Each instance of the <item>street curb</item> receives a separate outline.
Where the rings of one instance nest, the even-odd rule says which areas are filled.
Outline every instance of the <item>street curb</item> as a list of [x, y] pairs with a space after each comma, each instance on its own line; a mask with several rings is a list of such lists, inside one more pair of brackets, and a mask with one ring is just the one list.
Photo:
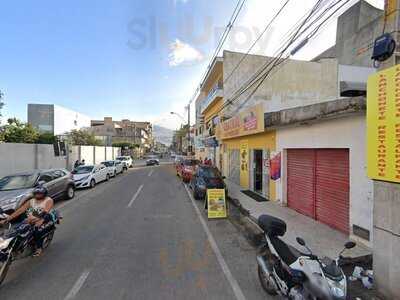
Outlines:
[[261, 228], [257, 224], [257, 220], [249, 214], [251, 213], [241, 205], [239, 200], [232, 198], [228, 196], [228, 201], [230, 205], [228, 206], [229, 212], [229, 218], [234, 225], [239, 228], [239, 229], [249, 241], [252, 245], [256, 247], [260, 246], [264, 238], [264, 233]]

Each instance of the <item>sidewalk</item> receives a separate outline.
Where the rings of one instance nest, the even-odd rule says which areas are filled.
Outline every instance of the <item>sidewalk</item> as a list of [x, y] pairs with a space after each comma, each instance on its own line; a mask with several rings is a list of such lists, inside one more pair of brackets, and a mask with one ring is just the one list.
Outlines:
[[[229, 193], [230, 197], [238, 199], [243, 207], [250, 212], [250, 216], [253, 221], [257, 223], [258, 217], [263, 214], [269, 214], [279, 218], [285, 221], [287, 225], [287, 231], [285, 235], [282, 239], [290, 245], [301, 250], [301, 246], [297, 244], [296, 237], [302, 237], [310, 248], [316, 255], [323, 256], [327, 256], [331, 258], [336, 258], [340, 251], [344, 248], [344, 244], [348, 241], [348, 237], [344, 234], [331, 228], [328, 226], [314, 220], [286, 207], [282, 207], [279, 203], [271, 201], [265, 202], [258, 202], [247, 196], [241, 192], [242, 188], [229, 180], [225, 180]], [[343, 254], [347, 257], [357, 257], [367, 255], [373, 252], [362, 245], [357, 245], [354, 249], [348, 250]]]

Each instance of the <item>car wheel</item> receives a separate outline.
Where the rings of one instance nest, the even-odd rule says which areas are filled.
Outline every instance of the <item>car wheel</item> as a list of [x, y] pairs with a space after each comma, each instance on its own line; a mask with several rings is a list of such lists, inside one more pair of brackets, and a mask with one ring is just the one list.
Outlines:
[[69, 185], [65, 193], [65, 196], [67, 200], [69, 200], [73, 198], [74, 198], [75, 194], [75, 188], [71, 185]]
[[193, 196], [195, 200], [199, 200], [199, 196], [197, 191], [195, 187], [194, 186], [193, 192]]
[[106, 181], [109, 181], [110, 180], [110, 176], [111, 175], [107, 174], [106, 179]]
[[96, 184], [96, 183], [94, 179], [93, 178], [90, 182], [90, 188], [94, 188]]

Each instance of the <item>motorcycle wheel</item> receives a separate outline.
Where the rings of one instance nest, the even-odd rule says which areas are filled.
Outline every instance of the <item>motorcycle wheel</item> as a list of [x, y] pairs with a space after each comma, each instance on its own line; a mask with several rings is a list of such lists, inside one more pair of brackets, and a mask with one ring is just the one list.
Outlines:
[[271, 281], [272, 279], [267, 276], [262, 270], [260, 266], [258, 266], [258, 275], [261, 285], [266, 292], [270, 295], [277, 295], [277, 291], [275, 290], [274, 285]]
[[45, 239], [43, 242], [43, 249], [45, 249], [49, 247], [52, 240], [54, 236], [54, 231], [52, 231]]
[[0, 263], [0, 285], [2, 284], [5, 279], [7, 274], [12, 261], [11, 256], [10, 254], [8, 258], [5, 262]]

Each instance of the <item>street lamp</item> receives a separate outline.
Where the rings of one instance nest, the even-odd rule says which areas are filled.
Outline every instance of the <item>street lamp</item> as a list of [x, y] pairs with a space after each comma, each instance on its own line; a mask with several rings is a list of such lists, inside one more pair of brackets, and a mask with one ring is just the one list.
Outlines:
[[[190, 150], [191, 152], [191, 146], [190, 129], [190, 105], [187, 106], [188, 112], [188, 117], [187, 121], [188, 129], [188, 147]], [[186, 123], [186, 121], [184, 117], [183, 117], [179, 114], [175, 112], [171, 111], [170, 113], [171, 115], [175, 115], [179, 117], [183, 122], [184, 123]]]
[[170, 113], [171, 115], [175, 115], [179, 117], [179, 119], [180, 117], [182, 121], [185, 122], [186, 122], [185, 118], [183, 117], [179, 114], [175, 112], [171, 111]]

